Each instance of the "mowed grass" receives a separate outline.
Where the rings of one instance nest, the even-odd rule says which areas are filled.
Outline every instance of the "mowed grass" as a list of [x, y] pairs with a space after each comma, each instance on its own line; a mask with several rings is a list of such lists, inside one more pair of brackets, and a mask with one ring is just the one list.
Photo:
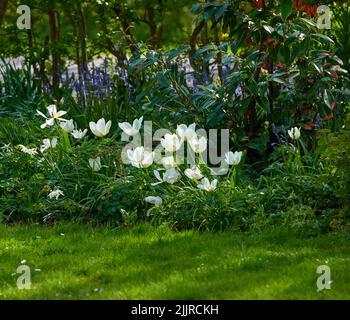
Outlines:
[[[259, 235], [237, 234], [231, 231], [220, 233], [199, 233], [194, 231], [174, 232], [165, 227], [154, 228], [147, 225], [141, 225], [129, 229], [95, 228], [79, 225], [64, 224], [52, 227], [44, 227], [35, 225], [8, 227], [0, 225], [0, 299], [350, 299], [350, 252], [349, 239], [343, 234], [333, 234], [309, 239], [292, 236], [286, 231], [273, 231]], [[16, 284], [17, 279], [16, 268], [24, 261], [31, 269], [32, 286], [30, 290], [18, 290]], [[326, 264], [330, 267], [332, 280], [331, 289], [317, 292], [316, 281], [319, 276], [316, 272], [317, 266]]]

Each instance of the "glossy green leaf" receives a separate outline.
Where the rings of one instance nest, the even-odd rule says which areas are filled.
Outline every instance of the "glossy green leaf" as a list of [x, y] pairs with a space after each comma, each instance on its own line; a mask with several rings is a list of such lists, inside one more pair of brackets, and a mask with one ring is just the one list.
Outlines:
[[281, 14], [283, 19], [285, 20], [291, 15], [292, 11], [292, 0], [281, 0]]

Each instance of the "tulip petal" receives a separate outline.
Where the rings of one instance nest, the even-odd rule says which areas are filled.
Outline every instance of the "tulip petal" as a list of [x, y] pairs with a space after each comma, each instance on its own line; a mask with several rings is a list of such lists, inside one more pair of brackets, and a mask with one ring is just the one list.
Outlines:
[[105, 130], [105, 134], [106, 136], [109, 132], [112, 124], [112, 121], [110, 120], [106, 123]]
[[47, 119], [47, 116], [42, 113], [41, 111], [37, 110], [36, 110], [39, 115], [46, 119]]

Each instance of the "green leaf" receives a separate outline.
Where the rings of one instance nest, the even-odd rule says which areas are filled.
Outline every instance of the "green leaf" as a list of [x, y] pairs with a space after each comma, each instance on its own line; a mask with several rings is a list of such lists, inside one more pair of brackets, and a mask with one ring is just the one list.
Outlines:
[[269, 142], [269, 134], [267, 130], [265, 130], [265, 132], [258, 138], [256, 138], [250, 141], [250, 142], [248, 145], [249, 147], [258, 151], [262, 153]]
[[197, 4], [193, 6], [190, 10], [190, 11], [192, 14], [196, 14], [199, 10], [203, 8], [203, 4], [199, 3], [197, 3]]
[[237, 41], [236, 41], [231, 44], [231, 49], [233, 54], [237, 53], [237, 52], [239, 48], [242, 44], [243, 43], [245, 38], [246, 38], [247, 32], [243, 32], [245, 31], [241, 32], [238, 36]]
[[213, 50], [217, 50], [217, 46], [215, 45], [206, 45], [206, 46], [200, 49], [194, 53], [193, 58], [196, 58], [202, 55], [202, 54], [207, 52], [208, 51]]
[[321, 76], [323, 72], [322, 68], [323, 69], [321, 65], [319, 67], [316, 63], [312, 62], [311, 64], [315, 67], [316, 70]]
[[291, 15], [292, 11], [292, 0], [281, 0], [281, 14], [283, 19], [285, 20]]
[[163, 71], [158, 73], [157, 72], [156, 77], [160, 85], [165, 88], [170, 87], [171, 83], [170, 82], [167, 78], [166, 76], [166, 72]]
[[221, 7], [217, 12], [215, 15], [215, 20], [219, 20], [225, 13], [226, 11], [230, 6], [230, 5], [226, 3], [222, 5], [221, 6]]
[[258, 49], [257, 51], [256, 51], [252, 53], [247, 57], [247, 61], [250, 62], [254, 61], [259, 56], [260, 52]]
[[259, 92], [258, 89], [258, 87], [255, 81], [251, 81], [248, 85], [248, 88], [249, 90], [252, 94], [257, 96]]
[[277, 83], [285, 85], [287, 84], [281, 79], [277, 77], [271, 77], [271, 80]]
[[274, 33], [274, 28], [270, 26], [266, 25], [263, 25], [263, 27], [270, 35], [273, 31]]
[[315, 28], [318, 26], [312, 21], [308, 19], [304, 18], [301, 18], [299, 19], [303, 21], [310, 26], [314, 27]]
[[212, 59], [216, 57], [218, 53], [218, 51], [214, 51], [210, 53], [204, 57], [203, 61], [206, 63], [207, 63]]
[[332, 102], [333, 100], [329, 91], [327, 89], [326, 91], [325, 89], [323, 98], [324, 102], [329, 109], [332, 109]]
[[315, 36], [325, 40], [333, 44], [334, 44], [334, 41], [329, 37], [325, 35], [316, 33], [317, 34], [313, 34], [313, 36]]
[[165, 53], [164, 56], [167, 60], [172, 60], [179, 57], [182, 54], [189, 51], [190, 47], [188, 46], [183, 45], [176, 49], [173, 49]]
[[206, 9], [203, 14], [204, 19], [207, 21], [209, 21], [214, 16], [216, 11], [214, 10], [216, 9], [211, 8], [210, 9]]

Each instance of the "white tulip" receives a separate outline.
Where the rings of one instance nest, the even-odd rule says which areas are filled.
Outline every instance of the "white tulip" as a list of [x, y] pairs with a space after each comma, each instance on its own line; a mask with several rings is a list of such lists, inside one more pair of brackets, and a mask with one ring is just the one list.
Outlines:
[[74, 130], [74, 123], [72, 118], [71, 120], [63, 121], [65, 122], [60, 122], [60, 126], [65, 132], [70, 133]]
[[19, 145], [21, 152], [28, 154], [32, 156], [37, 155], [38, 153], [36, 149], [37, 148], [31, 148], [31, 149], [26, 147], [23, 145]]
[[155, 186], [160, 184], [164, 182], [162, 177], [161, 177], [159, 172], [158, 170], [154, 170], [154, 174], [157, 179], [159, 182], [155, 183], [151, 183], [152, 186]]
[[72, 132], [72, 136], [76, 139], [80, 140], [84, 138], [88, 130], [86, 128], [83, 132], [80, 128], [79, 130], [73, 130]]
[[89, 160], [89, 165], [93, 171], [97, 172], [100, 171], [101, 167], [102, 167], [101, 162], [101, 161], [100, 157], [95, 158], [97, 159], [89, 159], [88, 162]]
[[58, 120], [64, 122], [68, 120], [62, 118], [60, 118], [68, 112], [64, 111], [57, 111], [57, 109], [56, 105], [51, 105], [47, 107], [47, 108], [49, 115], [49, 117], [48, 117], [38, 110], [37, 111], [38, 114], [46, 119], [45, 123], [39, 127], [43, 128], [42, 129], [47, 127], [48, 126], [52, 126], [55, 124], [55, 120]]
[[241, 161], [243, 152], [237, 152], [237, 151], [234, 153], [230, 151], [230, 152], [225, 153], [225, 160], [226, 164], [231, 165], [237, 166]]
[[40, 150], [42, 153], [46, 151], [47, 149], [51, 148], [55, 148], [57, 145], [57, 139], [55, 136], [52, 140], [48, 139], [43, 139], [43, 144], [40, 148]]
[[301, 135], [301, 133], [300, 128], [295, 127], [290, 130], [288, 130], [288, 133], [291, 138], [295, 140], [296, 140], [300, 139]]
[[161, 139], [161, 144], [164, 148], [166, 151], [171, 152], [177, 151], [181, 146], [182, 144], [182, 142], [176, 134], [165, 134], [164, 138]]
[[157, 183], [152, 183], [151, 185], [153, 186], [166, 182], [170, 184], [173, 184], [177, 182], [180, 178], [181, 177], [179, 172], [174, 168], [171, 168], [167, 170], [166, 171], [163, 175], [163, 179], [160, 175], [159, 171], [155, 170], [154, 173], [155, 176], [159, 182]]
[[63, 191], [59, 189], [55, 189], [55, 190], [48, 194], [49, 199], [51, 199], [55, 198], [57, 201], [60, 196], [64, 196], [64, 195]]
[[109, 133], [112, 123], [111, 121], [106, 122], [104, 118], [102, 118], [98, 120], [97, 123], [91, 122], [90, 121], [89, 126], [92, 132], [95, 136], [100, 137], [100, 138], [105, 136]]
[[153, 164], [153, 153], [144, 149], [144, 147], [138, 147], [133, 150], [127, 150], [127, 156], [132, 166], [139, 168], [147, 168]]
[[162, 158], [162, 164], [166, 170], [167, 169], [168, 169], [176, 167], [176, 163], [173, 156], [170, 156]]
[[204, 178], [200, 181], [202, 182], [197, 186], [198, 188], [209, 192], [215, 190], [217, 186], [218, 181], [216, 179], [211, 182], [207, 179], [209, 178]]
[[184, 124], [178, 125], [177, 128], [176, 132], [180, 138], [184, 141], [188, 141], [193, 137], [196, 135], [195, 129], [196, 125], [195, 123], [194, 123], [189, 126], [187, 126]]
[[159, 149], [155, 149], [153, 152], [153, 160], [155, 164], [159, 165], [163, 165], [163, 161], [164, 157], [163, 158], [162, 151]]
[[144, 199], [145, 201], [154, 205], [157, 207], [161, 205], [162, 203], [162, 198], [158, 196], [149, 196]]
[[204, 137], [203, 136], [200, 138], [197, 136], [193, 136], [189, 141], [190, 146], [194, 152], [198, 153], [199, 154], [203, 153], [206, 150], [207, 146], [207, 139]]
[[174, 184], [175, 183], [179, 180], [180, 176], [180, 173], [174, 168], [170, 168], [164, 173], [163, 178], [164, 181], [170, 184]]
[[132, 125], [129, 123], [128, 122], [118, 123], [119, 128], [123, 130], [123, 132], [127, 134], [129, 136], [134, 136], [138, 134], [143, 122], [143, 117], [134, 120]]
[[204, 177], [200, 170], [197, 166], [185, 170], [184, 173], [189, 179], [194, 180], [198, 180]]

